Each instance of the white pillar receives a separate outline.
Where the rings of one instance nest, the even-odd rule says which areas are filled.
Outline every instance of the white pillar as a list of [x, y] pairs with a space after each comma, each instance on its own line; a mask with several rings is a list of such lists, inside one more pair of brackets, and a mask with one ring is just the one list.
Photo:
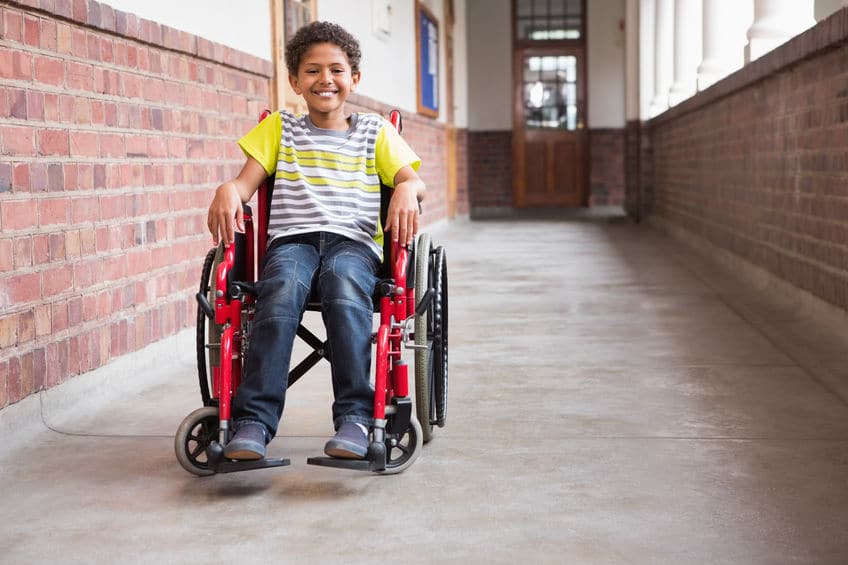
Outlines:
[[654, 97], [651, 104], [650, 113], [651, 117], [658, 115], [668, 109], [668, 95], [673, 76], [673, 44], [674, 30], [673, 26], [674, 0], [656, 0], [655, 5], [654, 80]]
[[625, 35], [625, 76], [626, 80], [625, 101], [625, 119], [627, 123], [639, 119], [639, 0], [627, 0], [626, 4]]
[[703, 59], [698, 69], [698, 89], [702, 90], [742, 67], [745, 62], [744, 53], [747, 40], [746, 33], [753, 23], [753, 0], [703, 0]]
[[669, 106], [674, 106], [696, 93], [697, 89], [697, 67], [701, 60], [702, 50], [702, 0], [676, 0], [674, 8], [674, 78], [669, 94]]
[[640, 95], [640, 119], [645, 120], [651, 119], [651, 104], [655, 95], [654, 86], [655, 36], [655, 0], [640, 0], [639, 9], [639, 73]]
[[747, 32], [748, 42], [745, 48], [745, 57], [746, 63], [756, 59], [804, 31], [815, 24], [814, 11], [814, 0], [754, 0], [754, 22]]

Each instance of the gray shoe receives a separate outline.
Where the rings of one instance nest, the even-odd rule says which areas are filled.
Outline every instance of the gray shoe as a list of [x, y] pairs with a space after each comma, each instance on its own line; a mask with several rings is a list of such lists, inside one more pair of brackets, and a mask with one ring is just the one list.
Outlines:
[[235, 435], [227, 444], [224, 449], [224, 456], [229, 459], [238, 460], [256, 460], [264, 458], [266, 453], [267, 435], [265, 428], [261, 424], [255, 423], [248, 423], [239, 427]]
[[331, 457], [349, 459], [364, 459], [367, 454], [369, 443], [368, 437], [357, 424], [350, 422], [346, 422], [341, 425], [335, 436], [326, 443], [324, 450], [325, 454]]

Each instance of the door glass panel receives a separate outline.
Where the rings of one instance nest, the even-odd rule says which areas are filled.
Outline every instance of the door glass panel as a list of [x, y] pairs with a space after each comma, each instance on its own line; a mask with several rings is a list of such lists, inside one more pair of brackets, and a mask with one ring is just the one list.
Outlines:
[[524, 121], [526, 129], [545, 129], [576, 130], [578, 122], [577, 77], [577, 58], [573, 56], [530, 56], [524, 58], [523, 87]]
[[554, 40], [581, 40], [583, 23], [582, 0], [515, 0], [516, 28], [517, 38], [523, 40], [545, 41]]

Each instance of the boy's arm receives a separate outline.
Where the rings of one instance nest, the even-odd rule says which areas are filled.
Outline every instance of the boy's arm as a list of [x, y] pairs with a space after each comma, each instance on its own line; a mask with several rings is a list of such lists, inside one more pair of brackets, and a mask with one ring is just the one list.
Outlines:
[[413, 239], [418, 232], [419, 224], [419, 209], [418, 202], [423, 199], [426, 192], [426, 188], [423, 182], [411, 166], [404, 166], [396, 174], [394, 180], [394, 188], [388, 209], [385, 230], [391, 232], [393, 241], [400, 241], [410, 245]]
[[227, 246], [234, 241], [235, 230], [244, 232], [243, 209], [243, 202], [248, 202], [260, 185], [267, 178], [267, 174], [263, 166], [250, 156], [238, 176], [234, 179], [224, 183], [217, 188], [208, 212], [207, 224], [216, 246], [220, 240]]

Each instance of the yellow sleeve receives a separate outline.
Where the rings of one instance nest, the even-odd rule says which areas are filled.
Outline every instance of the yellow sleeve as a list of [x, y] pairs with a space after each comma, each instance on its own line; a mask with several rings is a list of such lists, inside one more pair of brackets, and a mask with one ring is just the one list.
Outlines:
[[238, 144], [246, 156], [253, 158], [261, 164], [270, 177], [276, 170], [282, 131], [282, 119], [279, 112], [273, 112], [239, 140]]
[[395, 176], [399, 170], [405, 166], [411, 166], [416, 172], [420, 168], [421, 160], [400, 135], [391, 123], [386, 122], [379, 132], [376, 140], [375, 155], [375, 165], [381, 181], [393, 189]]

